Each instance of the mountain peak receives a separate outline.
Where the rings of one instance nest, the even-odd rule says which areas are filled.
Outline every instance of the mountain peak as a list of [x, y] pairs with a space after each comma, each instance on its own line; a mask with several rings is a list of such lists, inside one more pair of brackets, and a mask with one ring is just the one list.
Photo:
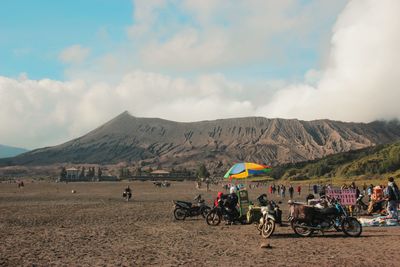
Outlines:
[[24, 164], [46, 164], [70, 162], [79, 163], [87, 163], [110, 164], [121, 162], [134, 162], [148, 164], [161, 164], [165, 166], [180, 166], [191, 167], [195, 166], [200, 162], [209, 162], [227, 164], [238, 161], [264, 162], [270, 164], [276, 164], [316, 159], [332, 154], [400, 140], [400, 125], [396, 124], [353, 123], [339, 122], [327, 120], [307, 121], [279, 119], [270, 119], [259, 117], [237, 118], [183, 123], [155, 118], [139, 118], [131, 115], [126, 111], [103, 125], [81, 137], [54, 147], [39, 149], [13, 158], [13, 163], [17, 165]]

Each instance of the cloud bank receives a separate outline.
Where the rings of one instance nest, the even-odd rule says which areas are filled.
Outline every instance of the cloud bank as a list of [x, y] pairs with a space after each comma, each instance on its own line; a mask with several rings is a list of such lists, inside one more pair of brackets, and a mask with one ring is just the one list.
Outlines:
[[[223, 4], [212, 1], [206, 5], [204, 1], [185, 1], [182, 8], [193, 15], [200, 24], [200, 28], [187, 27], [183, 29], [178, 24], [176, 33], [159, 40], [163, 33], [162, 27], [154, 37], [148, 28], [158, 17], [157, 9], [165, 7], [166, 1], [139, 1], [135, 10], [137, 23], [127, 30], [131, 38], [150, 45], [140, 48], [137, 60], [143, 64], [143, 68], [131, 64], [129, 55], [124, 61], [121, 53], [111, 53], [98, 58], [93, 62], [85, 62], [90, 51], [79, 45], [68, 48], [59, 55], [61, 59], [72, 66], [69, 70], [70, 81], [42, 80], [31, 80], [24, 75], [19, 78], [0, 77], [0, 143], [31, 148], [57, 144], [82, 134], [96, 127], [125, 110], [136, 116], [155, 117], [181, 121], [187, 121], [256, 115], [266, 117], [296, 118], [309, 120], [326, 118], [339, 120], [368, 122], [377, 119], [400, 118], [400, 110], [397, 103], [400, 98], [398, 67], [400, 60], [398, 45], [400, 41], [400, 20], [396, 12], [400, 9], [400, 2], [395, 0], [354, 0], [349, 2], [340, 14], [333, 28], [325, 64], [318, 70], [311, 69], [305, 73], [303, 81], [295, 83], [288, 81], [266, 81], [257, 87], [231, 80], [221, 74], [206, 74], [189, 77], [160, 74], [157, 70], [167, 66], [175, 69], [213, 67], [250, 61], [274, 51], [267, 40], [271, 36], [287, 32], [292, 28], [299, 30], [298, 25], [307, 25], [307, 15], [293, 19], [283, 16], [273, 17], [276, 10], [286, 10], [296, 4], [292, 1], [279, 1], [279, 6], [269, 6], [272, 17], [260, 22], [264, 1], [250, 2], [260, 10], [254, 11], [254, 21], [246, 21], [244, 25], [240, 25], [240, 20], [235, 24], [239, 29], [236, 37], [230, 30], [223, 31], [223, 25], [232, 20], [219, 18], [222, 26], [208, 25]], [[276, 20], [280, 25], [280, 31], [273, 26]], [[260, 32], [266, 32], [266, 36], [253, 36]], [[79, 68], [76, 64], [83, 64], [87, 69]], [[251, 34], [247, 30], [254, 27], [255, 31]], [[112, 80], [105, 73], [114, 75]], [[306, 9], [302, 14], [310, 14]], [[240, 38], [249, 42], [239, 42]], [[155, 71], [148, 70], [152, 65]]]
[[331, 50], [328, 62], [322, 71], [320, 79], [314, 87], [307, 84], [293, 84], [281, 90], [275, 94], [270, 104], [259, 109], [258, 114], [281, 117], [309, 119], [326, 118], [349, 121], [362, 121], [366, 122], [378, 119], [385, 119], [400, 118], [400, 110], [397, 103], [400, 98], [400, 79], [399, 70], [400, 54], [397, 47], [400, 42], [400, 18], [396, 15], [400, 8], [400, 2], [395, 0], [375, 1], [351, 1], [340, 15], [334, 28], [331, 40]]

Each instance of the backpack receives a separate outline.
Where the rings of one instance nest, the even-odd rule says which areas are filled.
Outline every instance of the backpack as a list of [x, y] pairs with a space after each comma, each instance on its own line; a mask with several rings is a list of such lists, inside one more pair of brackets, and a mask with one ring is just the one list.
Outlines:
[[394, 196], [395, 198], [395, 200], [399, 201], [400, 199], [400, 192], [397, 186], [398, 185], [393, 185], [392, 187]]
[[394, 185], [387, 186], [389, 187], [386, 188], [387, 192], [386, 190], [386, 195], [389, 196], [390, 200], [392, 200], [399, 201], [400, 199], [400, 192], [397, 186], [397, 185], [392, 184]]

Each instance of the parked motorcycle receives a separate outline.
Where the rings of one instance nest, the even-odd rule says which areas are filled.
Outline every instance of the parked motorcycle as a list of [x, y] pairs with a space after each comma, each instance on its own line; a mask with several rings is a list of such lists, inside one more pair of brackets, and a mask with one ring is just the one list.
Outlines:
[[176, 220], [185, 220], [186, 217], [192, 217], [201, 215], [204, 219], [206, 216], [211, 209], [210, 207], [206, 205], [204, 200], [201, 195], [199, 195], [193, 200], [197, 201], [197, 205], [190, 202], [182, 201], [179, 200], [173, 201], [174, 205], [174, 216]]
[[290, 211], [291, 227], [297, 235], [305, 237], [310, 236], [315, 232], [319, 231], [322, 232], [327, 231], [334, 228], [337, 229], [341, 228], [344, 234], [351, 237], [357, 237], [361, 235], [362, 231], [362, 227], [360, 222], [356, 218], [349, 216], [345, 208], [340, 204], [338, 200], [332, 199], [327, 201], [330, 206], [323, 209], [300, 204], [298, 203], [290, 203]]
[[266, 203], [266, 205], [261, 207], [261, 210], [262, 216], [260, 219], [258, 227], [257, 227], [263, 237], [266, 238], [270, 237], [274, 232], [276, 225], [277, 224], [282, 225], [282, 212], [279, 207], [274, 201], [271, 200]]
[[240, 214], [238, 210], [236, 205], [234, 206], [230, 205], [229, 202], [229, 198], [224, 198], [226, 199], [219, 199], [217, 203], [206, 216], [206, 220], [207, 224], [211, 226], [215, 226], [219, 225], [222, 220], [226, 221], [228, 223], [232, 224], [237, 223], [246, 224], [247, 220], [246, 216], [240, 216]]

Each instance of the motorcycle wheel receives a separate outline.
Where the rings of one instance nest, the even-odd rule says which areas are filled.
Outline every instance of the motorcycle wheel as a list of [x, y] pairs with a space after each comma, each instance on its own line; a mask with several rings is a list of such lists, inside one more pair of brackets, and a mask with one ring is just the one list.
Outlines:
[[186, 212], [183, 209], [179, 208], [175, 208], [174, 212], [174, 216], [176, 220], [185, 220], [186, 216]]
[[206, 217], [206, 221], [208, 225], [212, 226], [216, 226], [220, 224], [221, 220], [221, 216], [216, 210], [211, 210], [207, 215]]
[[211, 208], [209, 207], [204, 207], [201, 212], [202, 217], [205, 219], [207, 215], [211, 210]]
[[341, 226], [342, 225], [337, 225], [335, 221], [331, 222], [333, 223], [333, 227], [337, 232], [341, 232], [342, 231]]
[[[300, 226], [304, 226], [308, 225], [307, 224], [294, 219], [294, 220], [291, 221], [291, 226], [295, 233], [299, 236], [304, 237], [308, 237], [312, 235], [313, 231], [314, 230], [304, 228]], [[298, 224], [299, 226], [297, 226]]]
[[355, 218], [351, 217], [347, 218], [345, 218], [342, 222], [342, 229], [345, 234], [346, 235], [350, 237], [358, 237], [361, 235], [362, 231], [362, 226], [360, 222]]
[[257, 223], [257, 229], [260, 233], [261, 235], [264, 224], [259, 223], [258, 225]]
[[266, 238], [270, 237], [273, 233], [275, 229], [275, 221], [268, 219], [267, 219], [262, 228], [261, 233], [262, 237]]

